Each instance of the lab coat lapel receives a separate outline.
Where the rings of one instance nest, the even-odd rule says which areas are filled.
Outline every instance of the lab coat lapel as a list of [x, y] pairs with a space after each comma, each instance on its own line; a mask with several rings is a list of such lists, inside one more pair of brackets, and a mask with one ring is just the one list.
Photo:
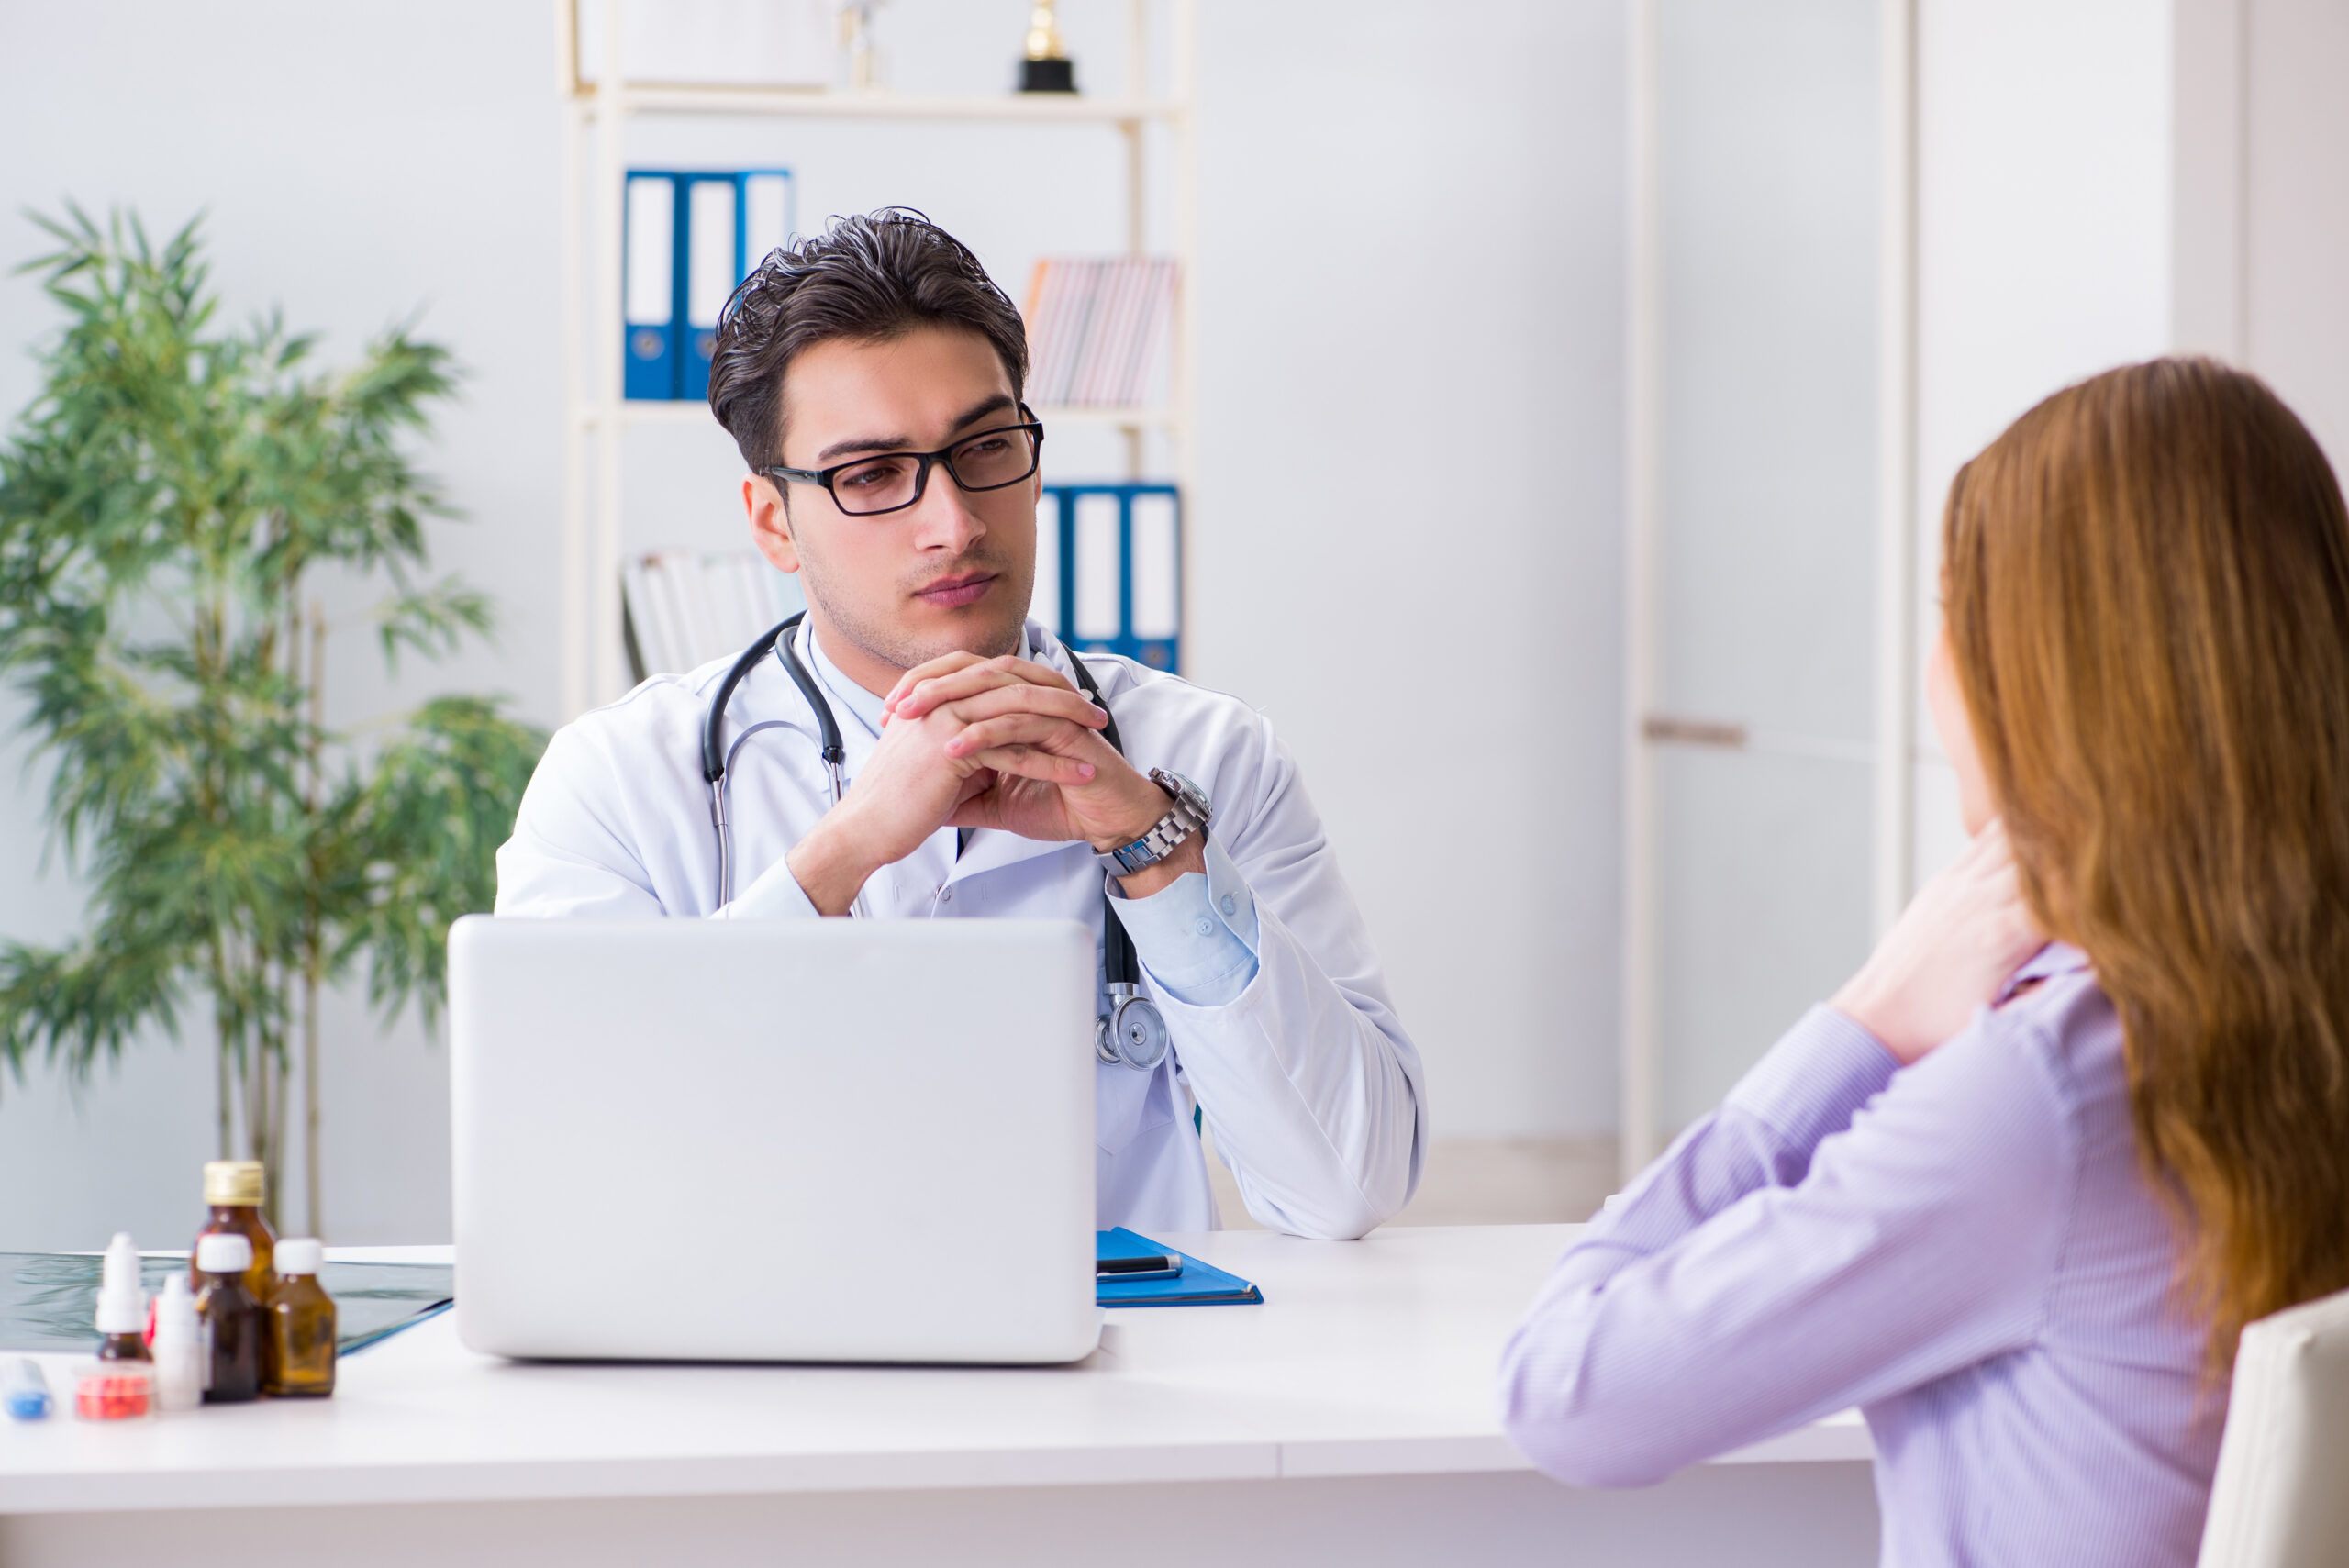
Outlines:
[[1091, 846], [1078, 842], [1037, 840], [998, 829], [980, 829], [974, 833], [969, 846], [957, 860], [950, 880], [955, 882], [1050, 854], [1078, 849], [1090, 857]]

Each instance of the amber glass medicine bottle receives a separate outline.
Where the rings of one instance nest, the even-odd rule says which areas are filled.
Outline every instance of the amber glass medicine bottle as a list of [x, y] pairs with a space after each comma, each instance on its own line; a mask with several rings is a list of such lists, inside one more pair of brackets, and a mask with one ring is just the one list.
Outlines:
[[240, 1233], [210, 1233], [199, 1238], [196, 1251], [198, 1287], [195, 1300], [204, 1351], [204, 1403], [250, 1402], [260, 1395], [267, 1321], [262, 1305], [253, 1297], [245, 1282], [251, 1258], [251, 1243]]
[[[264, 1198], [264, 1172], [262, 1162], [246, 1161], [214, 1161], [204, 1166], [204, 1198], [210, 1213], [198, 1237], [214, 1234], [237, 1234], [247, 1238], [252, 1255], [246, 1284], [255, 1302], [266, 1302], [275, 1283], [273, 1257], [275, 1237], [261, 1210]], [[192, 1255], [190, 1269], [190, 1284], [200, 1291], [204, 1283]]]
[[279, 1243], [275, 1253], [278, 1280], [266, 1306], [271, 1344], [263, 1381], [264, 1393], [283, 1396], [324, 1396], [334, 1392], [338, 1311], [316, 1277], [322, 1260], [322, 1243], [313, 1239], [290, 1239]]

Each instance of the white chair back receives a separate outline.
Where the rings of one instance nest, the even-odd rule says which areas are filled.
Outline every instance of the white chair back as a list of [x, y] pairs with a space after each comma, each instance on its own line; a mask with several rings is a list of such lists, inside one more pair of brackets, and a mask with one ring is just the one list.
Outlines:
[[2337, 1568], [2349, 1562], [2349, 1291], [2279, 1312], [2244, 1329], [2234, 1369], [2230, 1406], [2198, 1568]]

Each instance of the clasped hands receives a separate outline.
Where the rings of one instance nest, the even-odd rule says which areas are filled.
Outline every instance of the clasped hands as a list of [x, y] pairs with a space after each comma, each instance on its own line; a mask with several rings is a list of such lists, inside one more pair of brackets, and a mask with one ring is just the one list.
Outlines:
[[[844, 796], [787, 856], [793, 876], [821, 914], [843, 915], [873, 873], [910, 854], [941, 827], [1000, 829], [1043, 841], [1085, 841], [1101, 853], [1141, 838], [1169, 808], [1169, 795], [1106, 742], [1104, 713], [1055, 670], [1009, 654], [991, 659], [956, 651], [907, 672], [885, 702], [881, 739]], [[1184, 872], [1204, 868], [1197, 836], [1165, 860], [1121, 880], [1129, 896], [1145, 896]]]

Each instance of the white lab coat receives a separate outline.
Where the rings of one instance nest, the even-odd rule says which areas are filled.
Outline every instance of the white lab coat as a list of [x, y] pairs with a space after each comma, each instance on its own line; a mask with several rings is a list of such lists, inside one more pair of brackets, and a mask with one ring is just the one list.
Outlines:
[[[1191, 1110], [1197, 1103], [1252, 1215], [1268, 1226], [1311, 1238], [1358, 1238], [1401, 1208], [1417, 1184], [1426, 1138], [1422, 1066], [1394, 1011], [1378, 960], [1294, 762], [1264, 717], [1241, 702], [1119, 657], [1086, 655], [1136, 767], [1164, 767], [1197, 782], [1214, 806], [1211, 837], [1255, 897], [1257, 973], [1231, 1002], [1196, 1007], [1171, 995], [1144, 964], [1144, 984], [1169, 1023], [1174, 1051], [1152, 1073], [1109, 1063], [1097, 1066], [1097, 1222], [1145, 1230], [1211, 1229], [1219, 1222]], [[557, 732], [528, 788], [512, 838], [498, 852], [498, 914], [550, 917], [732, 916], [807, 907], [783, 857], [831, 806], [809, 706], [774, 658], [763, 659], [733, 693], [727, 718], [735, 904], [718, 909], [717, 849], [699, 754], [704, 717], [731, 656], [683, 676], [659, 676]], [[1072, 917], [1099, 929], [1106, 864], [1085, 843], [1052, 843], [982, 829], [959, 857], [949, 828], [866, 884], [865, 912], [880, 917]], [[876, 741], [835, 696], [851, 780]], [[1043, 662], [1070, 674], [1066, 652], [1050, 632], [1031, 622], [1029, 641]]]

